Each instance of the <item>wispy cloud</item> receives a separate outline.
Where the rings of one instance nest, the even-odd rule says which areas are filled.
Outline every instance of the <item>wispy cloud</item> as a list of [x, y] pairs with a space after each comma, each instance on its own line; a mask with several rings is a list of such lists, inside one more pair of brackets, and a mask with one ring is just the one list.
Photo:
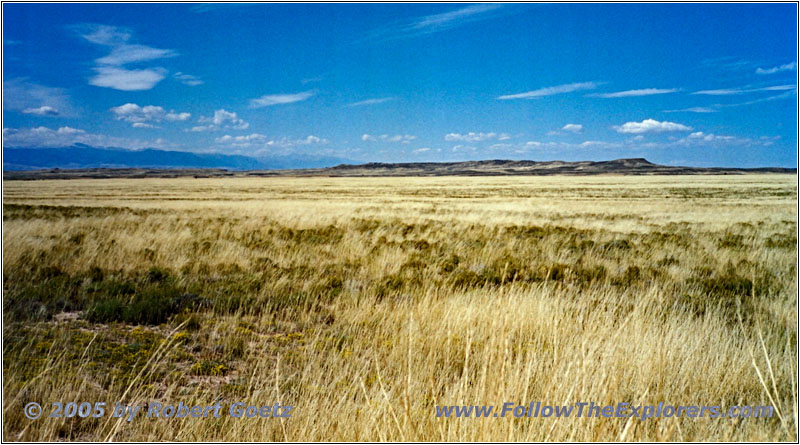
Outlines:
[[734, 107], [750, 105], [759, 103], [775, 101], [776, 100], [787, 99], [796, 97], [796, 90], [789, 90], [779, 94], [770, 96], [748, 101], [744, 102], [729, 104], [718, 104], [714, 106], [718, 108], [729, 107]]
[[314, 90], [290, 94], [277, 94], [265, 95], [255, 99], [250, 99], [250, 107], [253, 108], [263, 108], [262, 107], [286, 104], [303, 101], [313, 96], [315, 94]]
[[187, 131], [195, 132], [214, 131], [225, 129], [242, 130], [249, 128], [249, 123], [238, 117], [237, 112], [230, 112], [223, 109], [215, 111], [214, 116], [210, 117], [201, 116], [198, 120], [199, 123], [203, 123], [204, 125], [195, 126]]
[[796, 85], [778, 85], [772, 86], [755, 88], [743, 87], [726, 89], [704, 90], [693, 92], [692, 95], [713, 95], [717, 96], [724, 95], [737, 95], [749, 93], [771, 91], [783, 91], [796, 89]]
[[711, 95], [738, 95], [746, 92], [763, 91], [783, 91], [782, 93], [743, 102], [721, 104], [719, 103], [708, 106], [695, 107], [673, 110], [663, 110], [667, 113], [687, 112], [698, 113], [713, 113], [725, 108], [744, 106], [773, 101], [792, 98], [796, 97], [796, 89], [792, 85], [782, 86], [770, 87], [754, 90], [719, 90], [716, 94]]
[[542, 88], [522, 93], [503, 95], [498, 97], [499, 100], [524, 99], [531, 99], [541, 97], [574, 92], [584, 90], [589, 90], [597, 88], [600, 83], [596, 82], [582, 82], [580, 83], [573, 83], [561, 85]]
[[665, 121], [661, 122], [653, 119], [646, 119], [641, 122], [628, 122], [620, 126], [611, 127], [620, 133], [627, 134], [658, 133], [662, 132], [685, 131], [691, 131], [692, 128], [681, 124]]
[[609, 142], [605, 141], [589, 140], [576, 145], [580, 148], [598, 148], [603, 149], [614, 148], [618, 148], [622, 146], [622, 144], [617, 142]]
[[180, 72], [178, 72], [173, 75], [174, 79], [186, 85], [191, 86], [196, 86], [200, 85], [204, 83], [202, 80], [195, 76], [187, 74]]
[[224, 4], [204, 3], [199, 4], [192, 4], [189, 8], [190, 11], [197, 14], [201, 14], [214, 11], [217, 11], [223, 8], [232, 5], [230, 4]]
[[386, 97], [382, 98], [374, 98], [361, 101], [353, 103], [346, 105], [349, 107], [353, 107], [369, 105], [374, 105], [389, 102], [397, 99], [394, 97]]
[[772, 74], [785, 71], [791, 71], [796, 70], [797, 66], [797, 62], [791, 62], [786, 64], [770, 68], [765, 69], [759, 67], [756, 71], [757, 74], [765, 75], [766, 74]]
[[721, 68], [721, 69], [734, 71], [747, 69], [751, 69], [757, 66], [756, 62], [750, 60], [746, 60], [730, 56], [725, 56], [716, 58], [708, 59], [701, 61], [702, 65], [713, 68]]
[[407, 21], [400, 22], [372, 32], [358, 43], [368, 43], [414, 37], [443, 31], [464, 25], [468, 23], [489, 19], [498, 16], [502, 11], [510, 9], [501, 4], [474, 4], [447, 12], [420, 17]]
[[109, 55], [96, 59], [97, 63], [103, 65], [111, 65], [116, 66], [177, 56], [177, 52], [172, 50], [155, 48], [137, 44], [133, 45], [125, 44], [113, 48]]
[[27, 114], [43, 116], [54, 116], [69, 117], [77, 113], [72, 106], [70, 98], [64, 89], [44, 86], [24, 79], [12, 79], [3, 82], [3, 110], [21, 112]]
[[416, 22], [411, 25], [412, 29], [424, 32], [434, 32], [460, 25], [466, 22], [477, 20], [481, 16], [485, 16], [486, 13], [498, 10], [504, 6], [500, 4], [475, 4], [458, 9], [453, 11], [421, 17]]
[[132, 31], [126, 28], [97, 24], [78, 24], [70, 27], [82, 37], [88, 41], [95, 44], [114, 47], [126, 44], [132, 38]]
[[567, 131], [573, 133], [579, 133], [583, 131], [583, 126], [580, 124], [573, 124], [569, 123], [565, 125], [562, 128], [563, 131]]
[[378, 136], [374, 136], [369, 134], [363, 134], [361, 138], [362, 141], [376, 142], [378, 141], [387, 142], [408, 144], [409, 143], [417, 138], [415, 135], [393, 135], [383, 134]]
[[324, 78], [324, 76], [320, 75], [318, 76], [302, 79], [300, 82], [305, 85], [305, 84], [310, 83], [321, 82]]
[[712, 107], [690, 107], [690, 108], [671, 110], [664, 110], [664, 112], [669, 113], [685, 112], [698, 113], [711, 113], [719, 111]]
[[227, 134], [214, 140], [217, 144], [235, 148], [244, 148], [265, 149], [273, 147], [278, 147], [285, 148], [312, 145], [322, 145], [330, 143], [327, 139], [312, 135], [308, 135], [307, 137], [298, 139], [283, 137], [276, 139], [270, 139], [264, 134], [254, 133], [249, 135], [233, 136]]
[[611, 93], [593, 94], [592, 96], [596, 97], [607, 98], [615, 98], [634, 97], [665, 94], [673, 93], [681, 90], [674, 88], [669, 89], [649, 88], [645, 89], [638, 89], [615, 92]]
[[474, 152], [478, 149], [476, 147], [467, 145], [463, 145], [459, 144], [452, 147], [452, 152]]
[[83, 38], [91, 43], [109, 48], [110, 54], [95, 60], [95, 76], [89, 79], [89, 84], [100, 87], [110, 88], [125, 91], [136, 91], [152, 89], [155, 85], [165, 78], [167, 71], [160, 67], [153, 67], [134, 69], [127, 69], [124, 65], [145, 62], [178, 56], [176, 51], [168, 49], [161, 49], [139, 44], [131, 43], [133, 33], [125, 28], [105, 25], [91, 24], [84, 24], [70, 27]]

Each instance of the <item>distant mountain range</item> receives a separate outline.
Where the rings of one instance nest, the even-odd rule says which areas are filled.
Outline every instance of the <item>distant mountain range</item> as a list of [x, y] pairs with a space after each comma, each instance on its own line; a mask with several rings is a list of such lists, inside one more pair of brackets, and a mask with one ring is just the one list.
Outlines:
[[[626, 175], [672, 175], [772, 173], [796, 174], [798, 169], [773, 167], [761, 168], [710, 168], [669, 166], [654, 164], [642, 158], [622, 159], [607, 161], [583, 161], [579, 162], [492, 160], [458, 162], [392, 163], [342, 164], [325, 168], [279, 169], [265, 169], [259, 166], [262, 161], [242, 156], [208, 155], [150, 150], [147, 156], [158, 156], [162, 153], [169, 153], [170, 159], [145, 157], [149, 164], [135, 168], [92, 168], [70, 169], [54, 168], [32, 171], [22, 171], [5, 168], [9, 153], [6, 148], [5, 152], [3, 179], [41, 179], [179, 177], [232, 177], [302, 176], [353, 177], [422, 176], [436, 176], [585, 175], [609, 174]], [[290, 165], [294, 162], [304, 162], [293, 158], [285, 160], [284, 165]], [[330, 162], [334, 158], [319, 158], [312, 162]], [[222, 168], [206, 168], [205, 165], [226, 166]]]
[[258, 170], [312, 168], [326, 167], [352, 161], [343, 158], [331, 157], [320, 157], [301, 155], [262, 157], [253, 157], [238, 155], [212, 154], [202, 154], [187, 152], [154, 149], [132, 150], [113, 148], [97, 148], [82, 144], [77, 144], [67, 147], [39, 148], [3, 148], [3, 171], [54, 169], [136, 168], [159, 169], [205, 169]]

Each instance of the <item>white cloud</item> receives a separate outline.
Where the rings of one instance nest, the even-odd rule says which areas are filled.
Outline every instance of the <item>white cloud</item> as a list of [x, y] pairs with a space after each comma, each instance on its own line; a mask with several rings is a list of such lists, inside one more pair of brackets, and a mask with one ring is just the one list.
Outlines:
[[710, 146], [714, 147], [735, 146], [754, 146], [752, 145], [766, 146], [770, 145], [768, 139], [755, 140], [726, 135], [718, 135], [711, 133], [706, 133], [698, 131], [676, 141], [671, 145], [686, 146]]
[[580, 124], [573, 124], [569, 123], [563, 126], [561, 130], [575, 133], [579, 133], [583, 131], [583, 126]]
[[498, 100], [523, 99], [530, 99], [547, 96], [559, 94], [569, 93], [582, 90], [596, 89], [599, 83], [595, 82], [582, 82], [580, 83], [574, 83], [542, 88], [528, 92], [499, 96]]
[[164, 116], [165, 120], [170, 121], [184, 121], [188, 120], [191, 116], [191, 114], [187, 112], [176, 113], [173, 111], [171, 111]]
[[644, 89], [638, 89], [622, 91], [610, 93], [596, 94], [592, 96], [606, 98], [614, 98], [633, 97], [664, 94], [673, 93], [680, 90], [675, 88], [669, 89], [648, 88]]
[[112, 147], [130, 149], [155, 148], [173, 148], [174, 146], [161, 139], [145, 140], [122, 138], [99, 134], [89, 133], [84, 130], [65, 126], [56, 129], [46, 127], [24, 128], [3, 128], [3, 147], [27, 147], [31, 148], [54, 147], [67, 147], [79, 143], [97, 147]]
[[192, 127], [189, 131], [197, 132], [206, 131], [212, 131], [226, 129], [243, 130], [249, 128], [249, 123], [238, 117], [237, 113], [233, 112], [229, 112], [223, 109], [216, 110], [213, 117], [206, 117], [202, 116], [197, 120], [201, 123], [205, 123], [206, 125]]
[[320, 144], [325, 144], [328, 142], [327, 140], [313, 135], [308, 135], [305, 139], [301, 140], [301, 145]]
[[689, 131], [693, 128], [680, 124], [666, 121], [661, 122], [651, 119], [646, 119], [641, 122], [628, 122], [620, 126], [615, 126], [613, 127], [617, 132], [627, 134], [638, 134], [652, 132], [688, 131]]
[[687, 136], [688, 139], [701, 140], [708, 142], [715, 141], [730, 141], [736, 138], [732, 136], [722, 136], [716, 135], [712, 133], [706, 134], [701, 131], [697, 131], [699, 132], [694, 132]]
[[361, 138], [362, 141], [376, 142], [379, 141], [395, 143], [399, 142], [405, 144], [409, 143], [417, 138], [415, 135], [392, 135], [384, 134], [379, 136], [375, 136], [368, 134], [363, 134]]
[[165, 77], [166, 71], [162, 68], [158, 68], [134, 70], [110, 66], [101, 66], [93, 69], [98, 74], [89, 79], [89, 84], [96, 86], [110, 88], [125, 91], [138, 91], [151, 89]]
[[414, 153], [422, 153], [429, 152], [431, 149], [428, 147], [421, 147], [423, 148], [419, 148], [412, 151]]
[[116, 119], [132, 123], [134, 128], [153, 128], [156, 126], [150, 125], [145, 125], [146, 122], [160, 122], [165, 120], [170, 122], [179, 121], [187, 121], [192, 115], [186, 112], [181, 113], [177, 113], [173, 111], [167, 112], [163, 107], [150, 105], [142, 107], [133, 103], [128, 103], [123, 105], [111, 108], [110, 110]]
[[123, 105], [111, 108], [110, 111], [114, 114], [116, 119], [134, 123], [160, 119], [166, 112], [162, 107], [150, 105], [143, 107], [133, 103], [128, 103]]
[[3, 92], [3, 110], [43, 116], [54, 116], [69, 117], [76, 114], [71, 104], [71, 100], [64, 89], [49, 87], [37, 84], [24, 79], [12, 79], [3, 82], [2, 88]]
[[290, 94], [281, 94], [265, 95], [255, 99], [250, 99], [250, 108], [259, 108], [269, 106], [293, 103], [296, 102], [303, 101], [311, 97], [315, 94], [313, 91], [307, 91], [303, 92]]
[[292, 139], [284, 137], [276, 140], [271, 140], [266, 142], [266, 146], [289, 147], [299, 146], [306, 145], [313, 145], [318, 144], [322, 145], [330, 143], [327, 139], [318, 137], [313, 135], [310, 135], [305, 138], [299, 139]]
[[622, 144], [603, 141], [593, 141], [589, 140], [591, 141], [586, 141], [579, 144], [578, 143], [578, 147], [583, 148], [620, 148]]
[[477, 142], [496, 139], [499, 140], [507, 140], [511, 138], [508, 134], [491, 132], [486, 133], [482, 132], [474, 133], [476, 132], [469, 132], [464, 134], [456, 133], [450, 133], [444, 136], [444, 140], [449, 141], [454, 141]]
[[369, 99], [353, 103], [347, 105], [348, 107], [352, 107], [368, 105], [374, 105], [396, 100], [396, 97], [386, 97], [384, 98], [377, 98]]
[[777, 86], [772, 86], [756, 88], [746, 88], [746, 87], [726, 89], [704, 90], [693, 92], [694, 95], [737, 95], [755, 92], [772, 91], [783, 91], [796, 89], [796, 85], [775, 85]]
[[154, 125], [141, 122], [135, 122], [131, 124], [133, 128], [160, 128]]
[[89, 79], [89, 84], [100, 87], [110, 88], [125, 91], [138, 91], [151, 89], [158, 83], [165, 78], [167, 71], [159, 67], [151, 67], [136, 69], [128, 69], [125, 65], [150, 61], [178, 56], [177, 52], [169, 49], [161, 49], [139, 44], [129, 43], [133, 34], [129, 30], [107, 25], [87, 24], [73, 27], [83, 38], [92, 43], [110, 48], [110, 53], [105, 56], [95, 60], [96, 65], [93, 69], [97, 74]]
[[237, 113], [233, 112], [229, 112], [223, 109], [215, 111], [212, 121], [214, 125], [221, 126], [229, 125], [235, 129], [246, 129], [249, 125], [237, 116]]
[[464, 145], [457, 145], [452, 147], [452, 151], [455, 152], [472, 152], [476, 151], [476, 147], [472, 146]]
[[796, 70], [797, 66], [797, 62], [792, 62], [786, 64], [766, 69], [758, 68], [756, 71], [757, 74], [772, 74], [785, 71], [789, 71]]
[[59, 114], [58, 110], [52, 107], [48, 106], [43, 106], [36, 108], [29, 108], [22, 110], [22, 113], [27, 114], [32, 114], [42, 116], [56, 116]]
[[185, 131], [195, 132], [199, 132], [212, 131], [216, 129], [213, 126], [209, 125], [204, 125], [200, 126], [194, 126], [187, 130]]
[[264, 142], [268, 139], [266, 136], [258, 133], [254, 133], [249, 135], [243, 136], [237, 136], [225, 135], [214, 140], [220, 144], [226, 144], [236, 146], [249, 146], [254, 143], [259, 142]]
[[204, 83], [202, 80], [195, 76], [187, 74], [180, 72], [178, 72], [173, 75], [173, 78], [182, 83], [189, 86], [196, 86], [200, 85]]
[[310, 145], [319, 144], [323, 145], [328, 143], [327, 139], [319, 137], [313, 135], [309, 135], [302, 139], [297, 139], [281, 138], [277, 140], [271, 140], [267, 142], [267, 145], [272, 145], [280, 147], [293, 147], [299, 145]]
[[61, 127], [55, 132], [58, 134], [68, 134], [66, 135], [82, 134], [86, 133], [85, 130], [78, 129], [67, 126], [63, 126], [65, 127]]

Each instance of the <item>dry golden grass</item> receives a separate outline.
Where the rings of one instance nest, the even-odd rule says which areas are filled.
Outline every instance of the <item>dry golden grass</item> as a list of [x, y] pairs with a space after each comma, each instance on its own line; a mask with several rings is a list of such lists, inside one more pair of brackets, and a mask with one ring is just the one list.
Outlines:
[[[791, 441], [797, 438], [796, 176], [749, 175], [743, 176], [618, 177], [151, 179], [132, 180], [4, 181], [3, 262], [4, 288], [4, 440], [443, 441]], [[436, 418], [435, 405], [526, 404], [532, 400], [556, 405], [576, 402], [691, 405], [773, 405], [777, 414], [771, 419], [652, 418], [645, 421], [597, 418]], [[21, 408], [29, 402], [84, 401], [210, 404], [216, 401], [295, 405], [292, 419], [135, 419], [131, 424], [113, 419], [25, 419]]]

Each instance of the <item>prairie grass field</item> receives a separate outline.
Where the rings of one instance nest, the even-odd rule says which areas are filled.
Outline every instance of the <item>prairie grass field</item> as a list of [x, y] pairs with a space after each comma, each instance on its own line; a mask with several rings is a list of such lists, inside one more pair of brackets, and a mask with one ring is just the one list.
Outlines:
[[[776, 174], [717, 176], [605, 176], [545, 177], [108, 179], [3, 181], [3, 439], [13, 441], [793, 441], [797, 439], [797, 176]], [[532, 401], [558, 405], [578, 402], [689, 405], [773, 405], [772, 418], [488, 418], [439, 418], [436, 405], [527, 405]], [[200, 405], [241, 401], [254, 405], [293, 405], [292, 418], [240, 419], [228, 417], [197, 419], [25, 418], [23, 406], [40, 402], [48, 414], [54, 401], [143, 403], [154, 401]]]

